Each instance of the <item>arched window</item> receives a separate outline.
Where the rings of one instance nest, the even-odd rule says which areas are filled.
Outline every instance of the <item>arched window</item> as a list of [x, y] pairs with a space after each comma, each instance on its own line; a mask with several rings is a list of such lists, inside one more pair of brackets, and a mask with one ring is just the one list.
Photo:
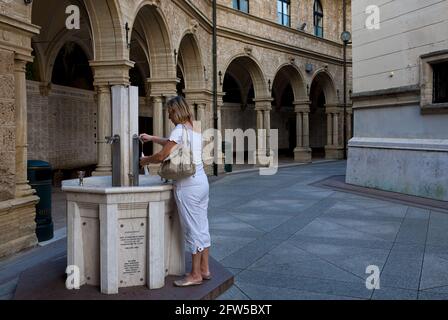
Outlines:
[[319, 0], [315, 0], [314, 5], [314, 22], [315, 36], [323, 38], [323, 11], [322, 6]]

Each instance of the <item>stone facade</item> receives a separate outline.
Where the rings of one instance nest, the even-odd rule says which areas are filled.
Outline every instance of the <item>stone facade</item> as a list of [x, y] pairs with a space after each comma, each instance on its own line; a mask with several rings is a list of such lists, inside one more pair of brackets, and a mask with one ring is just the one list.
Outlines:
[[390, 17], [380, 22], [380, 29], [369, 30], [364, 26], [367, 18], [364, 12], [367, 1], [353, 1], [353, 16], [353, 58], [355, 62], [353, 70], [354, 85], [353, 106], [355, 122], [355, 136], [350, 142], [347, 175], [348, 183], [418, 196], [448, 201], [448, 103], [433, 103], [433, 69], [437, 63], [448, 61], [448, 33], [441, 30], [448, 30], [448, 1], [413, 2], [401, 0], [385, 4], [380, 1], [370, 1], [368, 5], [381, 5], [381, 17]]
[[14, 56], [12, 52], [0, 50], [0, 83], [3, 83], [0, 87], [0, 139], [2, 147], [0, 151], [0, 202], [14, 198], [15, 190], [15, 103], [14, 80]]
[[[111, 101], [110, 87], [114, 85], [138, 85], [140, 89], [140, 115], [153, 118], [153, 135], [167, 136], [172, 126], [167, 117], [164, 101], [171, 96], [181, 93], [185, 95], [204, 129], [213, 127], [212, 2], [200, 0], [134, 0], [120, 1], [90, 0], [78, 1], [81, 17], [80, 30], [66, 30], [66, 6], [73, 4], [67, 0], [34, 0], [31, 6], [19, 0], [0, 1], [0, 68], [10, 70], [13, 64], [14, 82], [0, 81], [0, 92], [8, 91], [8, 82], [18, 95], [0, 101], [2, 114], [11, 108], [16, 109], [14, 121], [0, 123], [2, 139], [8, 142], [8, 149], [2, 148], [1, 155], [12, 164], [0, 169], [0, 177], [5, 183], [0, 191], [0, 201], [21, 199], [32, 207], [36, 200], [26, 182], [26, 158], [39, 158], [50, 161], [54, 167], [73, 168], [78, 165], [97, 164], [95, 175], [109, 175], [111, 171], [111, 152], [104, 139], [111, 131]], [[343, 46], [339, 38], [342, 28], [342, 1], [321, 0], [324, 13], [324, 38], [313, 36], [313, 0], [291, 1], [291, 28], [277, 24], [276, 1], [251, 0], [249, 15], [232, 9], [232, 1], [218, 1], [218, 104], [217, 108], [218, 128], [223, 131], [227, 128], [255, 128], [269, 130], [279, 128], [279, 147], [293, 149], [297, 161], [310, 161], [315, 140], [309, 133], [318, 132], [320, 126], [326, 127], [320, 134], [319, 145], [327, 158], [341, 158], [343, 148]], [[82, 49], [92, 71], [94, 92], [58, 86], [53, 83], [55, 62], [65, 43], [74, 43]], [[229, 102], [229, 79], [233, 77], [238, 86], [241, 101]], [[25, 81], [25, 64], [33, 61], [34, 81]], [[16, 250], [23, 248], [12, 240], [2, 239], [0, 245], [7, 245]], [[10, 210], [14, 218], [0, 223], [0, 229], [21, 215]], [[348, 74], [351, 74], [351, 48], [348, 47]], [[350, 76], [347, 83], [347, 96], [351, 86]], [[303, 30], [298, 29], [305, 21], [308, 26]], [[212, 173], [211, 167], [206, 167], [207, 173]], [[350, 114], [350, 100], [346, 115]], [[346, 122], [350, 131], [350, 121]]]

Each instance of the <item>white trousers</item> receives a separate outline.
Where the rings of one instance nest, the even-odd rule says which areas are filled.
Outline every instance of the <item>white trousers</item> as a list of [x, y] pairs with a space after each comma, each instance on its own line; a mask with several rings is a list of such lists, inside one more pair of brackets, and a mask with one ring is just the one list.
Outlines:
[[203, 170], [191, 177], [174, 182], [174, 193], [182, 227], [186, 242], [186, 250], [192, 254], [196, 254], [211, 246], [211, 240], [209, 230], [208, 214], [209, 192], [209, 187], [208, 178]]

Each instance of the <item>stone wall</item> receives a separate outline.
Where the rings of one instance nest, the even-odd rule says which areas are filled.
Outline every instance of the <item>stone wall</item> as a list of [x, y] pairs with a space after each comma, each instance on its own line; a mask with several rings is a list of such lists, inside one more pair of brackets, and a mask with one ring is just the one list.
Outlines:
[[15, 186], [15, 106], [14, 73], [14, 54], [8, 51], [0, 50], [0, 147], [0, 201], [2, 201], [14, 198]]
[[27, 81], [28, 116], [28, 159], [49, 161], [53, 169], [70, 169], [97, 164], [96, 128], [96, 117], [97, 107], [94, 97], [94, 92], [72, 88], [53, 85], [48, 96], [44, 96], [39, 92], [39, 82]]
[[[448, 19], [446, 13], [448, 9], [448, 1], [416, 1], [398, 0], [391, 2], [362, 0], [353, 2], [353, 79], [354, 89], [353, 104], [355, 137], [349, 142], [349, 155], [347, 173], [347, 183], [447, 201], [448, 197], [448, 107], [443, 104], [433, 104], [433, 111], [425, 111], [424, 96], [427, 88], [432, 88], [433, 76], [424, 77], [423, 69], [433, 69], [424, 65], [423, 56], [432, 56], [435, 60], [448, 61]], [[366, 5], [376, 5], [381, 7], [380, 29], [366, 29], [365, 24], [367, 17], [365, 13]], [[432, 89], [428, 97], [432, 100]]]
[[[339, 42], [341, 32], [343, 31], [342, 15], [343, 9], [341, 0], [321, 0], [324, 13], [324, 38], [330, 40]], [[297, 30], [304, 23], [308, 24], [307, 25], [303, 33], [314, 35], [313, 16], [313, 10], [314, 0], [291, 0], [291, 25], [290, 29]], [[255, 0], [251, 0], [250, 3], [249, 15], [267, 20], [271, 22], [277, 23], [277, 1]], [[220, 4], [229, 8], [232, 8], [233, 0], [218, 0]], [[350, 1], [347, 1], [347, 6], [349, 14], [351, 6]], [[347, 24], [348, 29], [351, 30], [350, 18], [348, 19]], [[219, 15], [219, 23], [223, 23], [223, 19]], [[257, 30], [251, 28], [250, 32], [256, 32]], [[272, 37], [276, 36], [271, 34]]]

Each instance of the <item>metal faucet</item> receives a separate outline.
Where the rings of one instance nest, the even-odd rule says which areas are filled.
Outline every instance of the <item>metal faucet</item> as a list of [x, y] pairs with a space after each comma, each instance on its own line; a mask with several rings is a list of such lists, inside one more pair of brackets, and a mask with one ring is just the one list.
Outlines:
[[117, 141], [119, 141], [120, 138], [119, 135], [114, 135], [113, 137], [111, 136], [107, 136], [105, 137], [106, 141], [106, 143], [111, 145]]

